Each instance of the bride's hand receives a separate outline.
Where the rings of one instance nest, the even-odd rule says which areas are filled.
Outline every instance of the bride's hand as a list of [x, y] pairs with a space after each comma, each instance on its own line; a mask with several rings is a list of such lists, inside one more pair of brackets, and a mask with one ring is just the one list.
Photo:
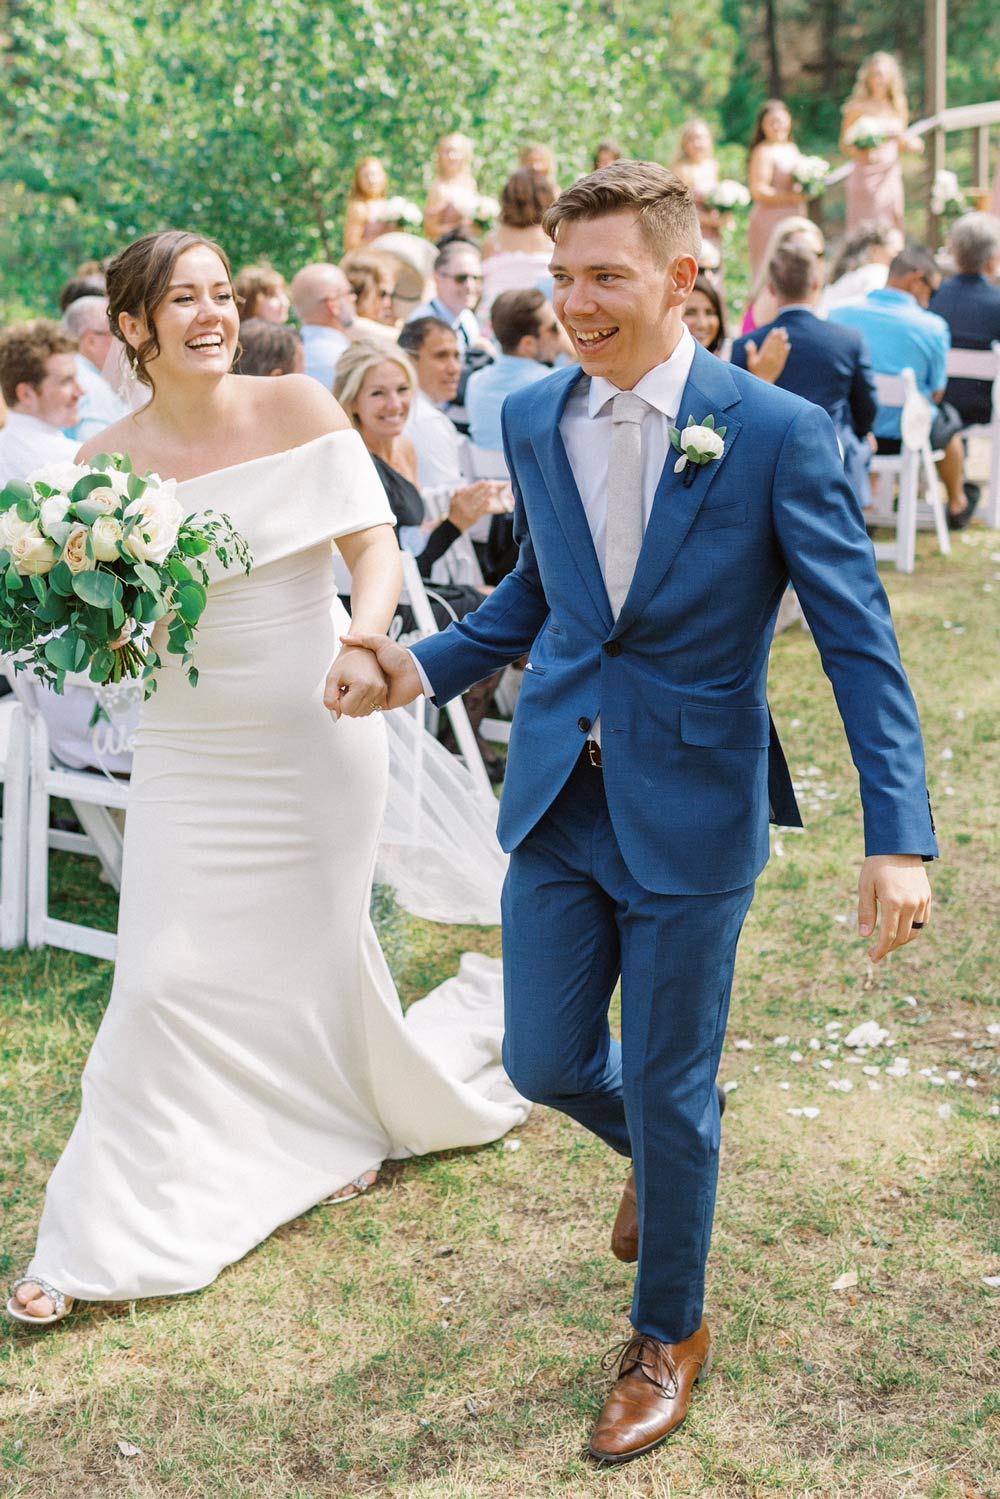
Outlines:
[[344, 647], [334, 662], [327, 679], [324, 695], [324, 705], [336, 716], [363, 717], [380, 710], [386, 705], [388, 692], [386, 680], [372, 652], [357, 647]]

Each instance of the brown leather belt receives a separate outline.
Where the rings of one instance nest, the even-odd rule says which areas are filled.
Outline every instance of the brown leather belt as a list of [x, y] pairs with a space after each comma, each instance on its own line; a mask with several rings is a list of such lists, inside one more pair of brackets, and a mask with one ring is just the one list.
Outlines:
[[588, 739], [585, 744], [582, 756], [584, 763], [599, 770], [603, 769], [602, 753], [600, 744], [592, 739]]

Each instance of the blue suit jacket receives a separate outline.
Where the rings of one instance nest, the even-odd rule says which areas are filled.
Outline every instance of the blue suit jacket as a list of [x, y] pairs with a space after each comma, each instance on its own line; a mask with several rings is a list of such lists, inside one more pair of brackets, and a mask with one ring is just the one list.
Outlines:
[[700, 422], [711, 412], [727, 432], [723, 457], [696, 469], [689, 487], [673, 470], [672, 453], [661, 475], [631, 588], [617, 620], [613, 619], [595, 549], [558, 425], [579, 368], [567, 368], [507, 398], [503, 415], [507, 456], [515, 491], [519, 564], [475, 612], [414, 648], [440, 703], [530, 650], [512, 731], [499, 826], [500, 842], [511, 851], [529, 834], [563, 787], [600, 712], [606, 796], [622, 855], [637, 881], [652, 892], [707, 895], [753, 882], [767, 860], [769, 807], [782, 824], [801, 824], [786, 764], [771, 722], [765, 695], [768, 653], [778, 606], [791, 576], [832, 681], [860, 777], [868, 853], [935, 854], [919, 726], [869, 542], [844, 474], [830, 420], [819, 408], [728, 366], [698, 348], [680, 409]]
[[858, 330], [822, 320], [807, 309], [795, 307], [781, 313], [773, 322], [732, 343], [732, 363], [746, 369], [746, 343], [751, 337], [758, 348], [772, 327], [785, 327], [790, 339], [790, 355], [777, 385], [822, 407], [832, 420], [842, 446], [844, 467], [849, 482], [862, 507], [872, 503], [868, 473], [871, 451], [865, 437], [872, 428], [878, 408], [874, 378], [864, 338]]
[[[1000, 341], [1000, 289], [981, 274], [959, 274], [942, 282], [931, 301], [930, 310], [944, 317], [950, 328], [953, 348], [988, 349], [994, 341]], [[991, 419], [991, 388], [988, 382], [953, 377], [947, 383], [945, 399], [955, 405], [967, 424], [989, 423]]]

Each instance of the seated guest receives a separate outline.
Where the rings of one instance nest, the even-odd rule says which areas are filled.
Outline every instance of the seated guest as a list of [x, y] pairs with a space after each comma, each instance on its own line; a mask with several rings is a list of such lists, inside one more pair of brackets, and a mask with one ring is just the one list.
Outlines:
[[291, 303], [300, 322], [305, 353], [305, 373], [320, 381], [329, 391], [332, 387], [337, 361], [350, 342], [349, 331], [353, 327], [355, 297], [346, 276], [337, 266], [327, 263], [313, 263], [301, 269], [294, 278], [290, 290]]
[[502, 191], [500, 222], [487, 236], [483, 245], [483, 278], [480, 316], [486, 317], [498, 295], [508, 291], [533, 288], [549, 277], [549, 265], [554, 245], [541, 226], [542, 216], [558, 195], [553, 180], [529, 168], [522, 168], [509, 178]]
[[356, 327], [358, 337], [388, 336], [394, 341], [397, 325], [394, 307], [394, 297], [396, 278], [394, 262], [391, 257], [370, 251], [357, 251], [345, 256], [340, 265], [355, 295]]
[[726, 341], [725, 315], [721, 294], [716, 284], [706, 275], [699, 273], [683, 310], [684, 320], [696, 340], [710, 352], [720, 354]]
[[417, 307], [408, 322], [433, 316], [455, 332], [462, 358], [483, 342], [479, 323], [474, 311], [480, 299], [483, 277], [481, 256], [476, 246], [462, 239], [456, 239], [448, 242], [439, 252], [434, 264], [435, 295], [430, 301]]
[[[827, 321], [856, 329], [865, 337], [873, 369], [878, 373], [899, 375], [906, 367], [913, 370], [919, 390], [935, 410], [930, 439], [933, 448], [945, 451], [937, 470], [948, 492], [948, 522], [950, 529], [963, 529], [972, 517], [979, 495], [974, 486], [964, 487], [964, 448], [959, 434], [964, 423], [953, 406], [942, 404], [946, 385], [946, 362], [951, 343], [950, 329], [944, 319], [928, 310], [930, 300], [940, 281], [940, 274], [931, 253], [919, 246], [907, 247], [891, 261], [886, 288], [869, 293], [863, 301], [834, 308]], [[901, 442], [901, 415], [899, 409], [885, 409], [878, 412], [874, 427], [880, 453], [899, 453]]]
[[[951, 228], [949, 242], [957, 273], [941, 283], [929, 307], [949, 324], [953, 348], [987, 350], [996, 341], [1000, 341], [1000, 288], [995, 283], [1000, 267], [1000, 217], [978, 212], [962, 216]], [[946, 387], [946, 400], [956, 407], [965, 425], [989, 424], [992, 415], [991, 386], [985, 381], [951, 378]]]
[[79, 419], [79, 406], [83, 391], [76, 372], [76, 343], [60, 324], [46, 319], [13, 325], [0, 332], [0, 389], [10, 412], [0, 435], [0, 487], [12, 480], [22, 480], [42, 465], [73, 460], [80, 444], [67, 437], [64, 429], [74, 427]]
[[108, 383], [102, 373], [109, 354], [115, 344], [108, 320], [108, 299], [104, 296], [86, 296], [75, 299], [67, 306], [63, 318], [63, 327], [77, 345], [76, 374], [83, 393], [79, 406], [77, 422], [66, 433], [75, 443], [80, 444], [125, 416], [129, 409]]
[[264, 377], [275, 377], [304, 372], [304, 348], [300, 333], [288, 323], [282, 324], [260, 318], [253, 318], [242, 323], [240, 327], [238, 354], [234, 369], [240, 375]]
[[[339, 362], [333, 393], [356, 426], [370, 452], [397, 521], [399, 546], [415, 555], [421, 576], [430, 581], [434, 566], [490, 506], [492, 486], [485, 480], [452, 493], [447, 513], [436, 520], [428, 516], [417, 480], [416, 451], [404, 428], [417, 390], [417, 376], [406, 354], [397, 347], [362, 340], [352, 345]], [[428, 597], [440, 628], [474, 610], [482, 602], [486, 591], [469, 584], [434, 581]], [[465, 693], [465, 704], [475, 731], [485, 714], [499, 678], [499, 673]], [[481, 753], [492, 778], [502, 777], [502, 765], [493, 750], [480, 740]], [[399, 612], [404, 632], [413, 629], [412, 613], [405, 605]]]
[[539, 290], [522, 290], [502, 293], [494, 303], [492, 313], [493, 332], [502, 352], [495, 362], [471, 375], [466, 385], [465, 400], [471, 440], [478, 447], [494, 450], [502, 448], [500, 420], [501, 406], [510, 392], [551, 374], [551, 364], [560, 353], [572, 353], [572, 346], [557, 320], [553, 308]]
[[904, 246], [904, 238], [901, 232], [890, 224], [861, 224], [856, 231], [844, 240], [832, 264], [827, 284], [821, 296], [818, 311], [824, 318], [836, 306], [863, 299], [870, 291], [884, 288], [888, 277], [888, 267], [894, 257]]
[[[846, 475], [862, 508], [871, 504], [868, 470], [872, 446], [867, 440], [879, 407], [865, 340], [857, 330], [821, 320], [814, 311], [823, 286], [823, 264], [807, 246], [795, 242], [783, 245], [773, 256], [768, 269], [768, 287], [779, 308], [773, 327], [785, 330], [790, 345], [785, 366], [774, 383], [824, 408], [831, 417], [841, 445]], [[747, 336], [733, 342], [732, 363], [748, 369], [748, 351], [753, 341]], [[772, 330], [766, 326], [756, 330], [756, 340]]]
[[106, 284], [104, 274], [95, 272], [85, 275], [78, 275], [70, 279], [62, 288], [59, 298], [60, 313], [64, 313], [67, 307], [78, 298], [92, 296], [104, 296], [106, 292]]
[[238, 273], [234, 282], [241, 322], [260, 319], [279, 324], [286, 323], [289, 315], [290, 301], [286, 284], [283, 277], [271, 267], [266, 265], [247, 267]]
[[593, 170], [599, 170], [603, 167], [625, 158], [625, 153], [619, 142], [609, 139], [601, 142], [596, 149], [593, 161]]
[[[416, 372], [418, 385], [405, 429], [416, 450], [418, 480], [426, 498], [435, 490], [448, 497], [466, 484], [462, 468], [462, 438], [441, 408], [454, 400], [462, 368], [455, 332], [439, 319], [428, 317], [406, 323], [400, 333], [399, 345], [409, 356]], [[514, 506], [509, 484], [489, 482], [490, 503], [483, 512], [476, 539], [489, 546], [491, 532], [500, 530], [499, 521], [509, 530], [509, 513]], [[478, 581], [485, 560], [474, 552], [471, 541], [464, 542], [466, 581]], [[497, 559], [502, 555], [509, 561], [506, 538], [492, 537], [492, 546]], [[490, 572], [503, 572], [499, 560]], [[433, 504], [439, 512], [443, 502], [435, 498]], [[492, 524], [484, 518], [490, 513], [493, 517]], [[451, 570], [455, 575], [456, 552]]]

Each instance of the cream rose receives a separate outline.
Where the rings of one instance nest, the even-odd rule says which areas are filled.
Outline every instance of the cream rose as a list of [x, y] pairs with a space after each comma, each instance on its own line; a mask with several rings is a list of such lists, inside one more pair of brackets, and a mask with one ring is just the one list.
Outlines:
[[41, 537], [37, 521], [24, 521], [19, 518], [15, 507], [0, 513], [0, 548], [10, 549], [15, 542], [23, 537], [34, 538]]
[[56, 563], [56, 549], [54, 543], [38, 534], [21, 534], [8, 547], [12, 562], [17, 572], [22, 575], [41, 575], [49, 572]]
[[173, 486], [164, 486], [147, 491], [142, 497], [128, 505], [124, 513], [126, 521], [138, 516], [138, 522], [124, 542], [125, 547], [136, 559], [157, 565], [161, 564], [176, 543], [179, 530], [184, 518], [183, 509], [173, 494]]
[[28, 482], [33, 484], [37, 482], [42, 483], [55, 490], [64, 491], [68, 495], [79, 480], [87, 476], [90, 471], [87, 467], [78, 465], [70, 461], [60, 461], [36, 469], [28, 477]]
[[680, 437], [682, 449], [686, 454], [704, 458], [718, 458], [724, 451], [724, 440], [715, 429], [705, 426], [688, 426], [681, 433]]
[[93, 570], [96, 564], [94, 558], [87, 553], [88, 528], [80, 523], [75, 523], [66, 541], [61, 559], [73, 574]]
[[105, 515], [97, 518], [91, 528], [91, 540], [96, 561], [113, 561], [119, 557], [117, 543], [122, 540], [123, 530], [121, 523], [115, 517]]

